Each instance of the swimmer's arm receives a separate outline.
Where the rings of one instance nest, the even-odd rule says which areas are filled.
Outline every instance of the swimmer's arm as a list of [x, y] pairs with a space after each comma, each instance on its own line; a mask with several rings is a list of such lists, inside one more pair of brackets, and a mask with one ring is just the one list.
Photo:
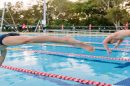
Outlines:
[[103, 41], [104, 48], [108, 51], [110, 50], [108, 46], [108, 42], [107, 41]]
[[108, 37], [104, 39], [103, 43], [104, 47], [109, 54], [111, 51], [108, 46], [108, 42], [110, 41], [110, 37]]
[[0, 63], [1, 66], [2, 64], [3, 63], [6, 56], [7, 50], [8, 49], [3, 49], [5, 50], [1, 50]]
[[117, 45], [116, 43], [115, 48], [116, 48], [122, 43], [123, 39], [119, 39], [121, 40], [118, 40]]

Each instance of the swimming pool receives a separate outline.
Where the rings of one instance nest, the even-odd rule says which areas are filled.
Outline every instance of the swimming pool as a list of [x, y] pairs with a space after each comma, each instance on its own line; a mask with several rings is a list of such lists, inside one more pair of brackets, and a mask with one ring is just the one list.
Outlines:
[[[9, 50], [7, 56], [3, 65], [7, 65], [10, 66], [23, 68], [40, 71], [57, 74], [74, 77], [88, 80], [92, 80], [100, 82], [108, 83], [113, 84], [117, 83], [125, 79], [129, 78], [130, 74], [129, 69], [130, 71], [130, 62], [125, 61], [109, 60], [104, 59], [84, 58], [78, 56], [60, 55], [52, 54], [48, 54], [37, 52], [38, 53], [30, 52], [30, 50], [40, 50], [44, 51], [64, 53], [68, 54], [85, 55], [100, 56], [104, 56], [104, 57], [108, 56], [105, 50], [96, 48], [95, 52], [88, 52], [82, 49], [69, 46], [52, 46], [51, 44], [53, 43], [49, 43], [51, 45], [44, 44], [28, 44], [17, 46], [15, 46], [9, 47]], [[25, 73], [13, 71], [11, 70], [0, 68], [0, 74], [1, 72], [0, 81], [1, 86], [30, 86], [28, 85], [35, 86], [82, 86], [86, 86], [86, 85], [75, 82], [57, 79], [53, 78], [43, 77]], [[103, 47], [101, 43], [104, 38], [105, 37], [93, 37], [79, 36], [75, 36], [76, 39], [87, 42], [93, 42], [92, 46], [99, 47]], [[129, 58], [130, 54], [130, 52], [125, 52], [113, 50], [113, 51], [109, 57], [112, 58]], [[119, 48], [123, 49], [125, 48], [129, 48], [129, 46], [123, 45], [122, 44]], [[129, 38], [128, 38], [122, 43], [125, 44], [129, 43]], [[110, 45], [111, 48], [114, 45]], [[24, 49], [26, 50], [21, 50]]]

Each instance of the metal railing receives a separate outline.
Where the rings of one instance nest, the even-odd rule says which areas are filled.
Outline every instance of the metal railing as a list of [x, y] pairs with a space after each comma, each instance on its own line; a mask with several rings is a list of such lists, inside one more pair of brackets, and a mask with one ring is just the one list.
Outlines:
[[[71, 27], [73, 26], [67, 26], [63, 28], [60, 26], [48, 26], [50, 27], [40, 28], [39, 28], [37, 32], [41, 32], [42, 34], [42, 32], [55, 33], [62, 33], [67, 34], [65, 33], [78, 34], [97, 34], [102, 33], [107, 34], [105, 33], [109, 34], [107, 33], [112, 33], [118, 30], [122, 30], [124, 27], [125, 26], [121, 26], [117, 29], [116, 30], [115, 26], [93, 26], [91, 29], [87, 26], [77, 26]], [[4, 30], [1, 32], [13, 32], [15, 27], [16, 28], [17, 28], [19, 32], [23, 32], [23, 30], [19, 24], [17, 27], [16, 27], [12, 25], [8, 26], [10, 25], [4, 25], [2, 30]], [[27, 32], [35, 32], [36, 26], [35, 25], [31, 26], [33, 25], [27, 25]], [[25, 30], [24, 32], [26, 32]]]

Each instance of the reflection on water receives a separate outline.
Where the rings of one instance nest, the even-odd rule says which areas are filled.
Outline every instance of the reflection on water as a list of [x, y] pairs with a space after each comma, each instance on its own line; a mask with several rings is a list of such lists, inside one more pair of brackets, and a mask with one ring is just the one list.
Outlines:
[[[128, 78], [129, 75], [130, 77], [129, 69], [130, 71], [130, 63], [128, 62], [108, 61], [104, 60], [86, 59], [77, 59], [64, 56], [53, 55], [49, 55], [37, 53], [33, 53], [26, 51], [17, 51], [19, 50], [13, 51], [15, 50], [11, 51], [12, 50], [8, 51], [7, 57], [4, 63], [4, 64], [12, 66], [18, 67], [35, 70], [47, 72], [64, 75], [80, 78], [90, 80], [109, 83], [113, 84], [118, 82], [124, 79]], [[25, 74], [21, 73], [19, 73], [7, 70], [2, 71], [2, 69], [0, 69], [0, 71], [2, 75], [0, 78], [0, 82], [4, 82], [1, 84], [4, 86], [9, 86], [9, 84], [12, 86], [18, 86], [18, 83], [20, 83], [20, 85], [19, 86], [28, 86], [24, 84], [27, 84], [32, 83], [33, 85], [31, 86], [35, 86], [37, 82], [37, 86], [66, 86], [64, 85], [71, 86], [83, 86], [76, 83], [72, 82], [50, 80], [46, 79], [34, 78], [34, 76], [29, 76]], [[84, 50], [77, 48], [58, 47], [35, 45], [34, 47], [33, 45], [31, 46], [24, 45], [20, 47], [23, 48], [35, 50], [45, 50], [59, 52], [63, 52], [80, 54], [84, 54], [101, 55], [105, 55], [103, 56], [107, 55], [104, 53], [105, 51], [96, 50], [96, 52], [92, 53], [87, 52]], [[125, 52], [112, 52], [112, 57], [116, 57], [129, 58], [130, 54]], [[9, 75], [12, 74], [14, 75]], [[5, 73], [6, 71], [6, 75]]]
[[[5, 60], [6, 64], [16, 66], [32, 66], [37, 64], [37, 60], [35, 55], [33, 55], [35, 54], [27, 51], [21, 51], [23, 52], [19, 51], [18, 52], [11, 54], [13, 53], [9, 53], [7, 56], [7, 60], [6, 62]], [[8, 57], [9, 57], [9, 58], [8, 59]]]

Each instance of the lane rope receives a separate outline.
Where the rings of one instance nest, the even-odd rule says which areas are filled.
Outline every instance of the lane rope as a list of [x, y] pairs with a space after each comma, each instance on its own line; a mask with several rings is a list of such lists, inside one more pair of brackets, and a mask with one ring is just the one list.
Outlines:
[[[82, 54], [78, 54], [70, 53], [56, 52], [49, 51], [39, 50], [32, 50], [26, 49], [14, 48], [14, 50], [22, 50], [27, 51], [32, 53], [36, 53], [45, 54], [53, 55], [66, 56], [76, 58], [85, 59], [90, 58], [97, 59], [110, 60], [117, 61], [130, 62], [130, 59], [129, 58], [125, 58], [117, 57], [118, 58], [111, 57], [101, 56], [97, 56]], [[12, 50], [13, 50], [13, 49], [12, 48]]]
[[[53, 46], [66, 47], [75, 47], [70, 45], [57, 44], [43, 44], [43, 46]], [[130, 52], [130, 48], [110, 48], [111, 50], [118, 51], [126, 52]], [[95, 47], [95, 49], [101, 50], [105, 50], [105, 48], [103, 47]]]
[[[130, 52], [130, 48], [110, 48], [111, 50], [116, 51], [126, 52], [129, 53]], [[95, 47], [95, 49], [104, 50], [106, 50], [102, 47]]]
[[38, 50], [32, 50], [30, 51], [36, 53], [47, 54], [58, 55], [63, 56], [76, 57], [81, 58], [79, 57], [88, 58], [92, 58], [99, 59], [108, 60], [121, 61], [130, 62], [130, 59], [126, 58], [113, 58], [102, 56], [95, 56], [91, 55], [79, 54], [69, 53], [55, 52], [46, 51]]
[[61, 75], [49, 73], [43, 72], [33, 70], [23, 69], [25, 68], [20, 68], [9, 66], [1, 65], [3, 66], [0, 66], [2, 68], [3, 68], [15, 71], [20, 72], [31, 74], [40, 76], [44, 76], [54, 78], [65, 80], [77, 82], [83, 84], [91, 85], [98, 86], [111, 86], [113, 85], [109, 84], [101, 82], [94, 81], [90, 80], [86, 80], [78, 78], [76, 78], [68, 76]]
[[[130, 48], [110, 48], [111, 50], [116, 51], [126, 52], [129, 53], [130, 52]], [[61, 45], [49, 45], [50, 46], [55, 46], [62, 47], [60, 46], [65, 47], [75, 47], [73, 46]], [[95, 47], [95, 49], [101, 50], [105, 50], [106, 51], [104, 47]], [[21, 49], [27, 49], [25, 48], [7, 48], [8, 50]], [[48, 45], [44, 45], [44, 46], [48, 46]]]

